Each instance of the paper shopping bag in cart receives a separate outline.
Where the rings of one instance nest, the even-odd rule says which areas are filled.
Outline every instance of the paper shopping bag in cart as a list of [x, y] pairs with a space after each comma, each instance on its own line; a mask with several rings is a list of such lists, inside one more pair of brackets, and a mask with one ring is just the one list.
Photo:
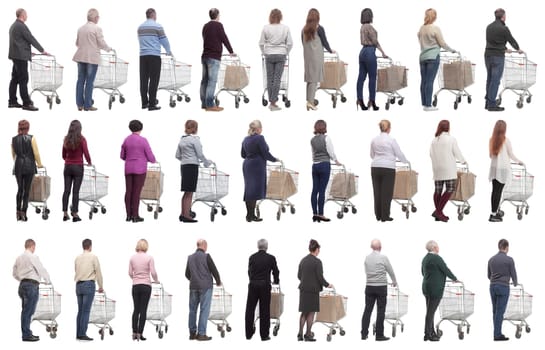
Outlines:
[[320, 311], [316, 315], [315, 321], [317, 322], [334, 323], [341, 319], [345, 316], [345, 311], [343, 301], [344, 297], [340, 295], [326, 295], [324, 296], [320, 296]]
[[284, 294], [282, 293], [271, 293], [270, 312], [270, 318], [275, 319], [279, 319], [283, 312], [284, 300]]
[[224, 80], [223, 88], [227, 90], [241, 90], [246, 87], [249, 83], [248, 75], [244, 66], [238, 65], [227, 65], [226, 68]]
[[338, 89], [342, 87], [346, 83], [347, 79], [346, 75], [345, 64], [343, 61], [334, 61], [329, 62], [324, 62], [324, 75], [323, 80], [320, 84], [320, 89]]
[[157, 200], [161, 197], [163, 190], [163, 184], [164, 174], [160, 171], [154, 171], [148, 170], [146, 176], [145, 182], [142, 190], [140, 198], [146, 200]]
[[266, 194], [266, 198], [269, 199], [285, 200], [297, 192], [297, 188], [293, 179], [290, 173], [286, 171], [275, 171], [270, 171], [270, 175], [268, 181]]
[[399, 90], [407, 86], [407, 76], [406, 67], [397, 65], [393, 65], [385, 68], [378, 69], [377, 74], [377, 91], [382, 92], [390, 92]]
[[455, 61], [455, 62], [443, 64], [443, 70], [444, 88], [451, 90], [462, 90], [473, 83], [472, 65], [470, 61]]
[[396, 172], [395, 179], [393, 199], [410, 199], [417, 193], [418, 189], [418, 173], [413, 170], [402, 170]]
[[355, 175], [352, 173], [338, 173], [333, 177], [329, 194], [330, 198], [336, 198], [345, 199], [352, 198], [356, 193]]
[[470, 172], [458, 172], [457, 177], [456, 189], [454, 193], [450, 199], [457, 201], [466, 201], [471, 198], [474, 194], [475, 190], [475, 185], [476, 175]]
[[45, 202], [49, 198], [50, 194], [51, 179], [49, 176], [35, 175], [32, 182], [29, 197], [29, 201], [34, 202]]

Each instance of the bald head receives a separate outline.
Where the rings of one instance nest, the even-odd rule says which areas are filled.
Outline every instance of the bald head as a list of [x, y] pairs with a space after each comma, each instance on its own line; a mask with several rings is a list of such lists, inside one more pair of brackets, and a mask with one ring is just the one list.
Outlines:
[[197, 242], [197, 248], [202, 249], [204, 251], [208, 250], [207, 249], [207, 241], [203, 239], [199, 239]]
[[373, 239], [370, 246], [372, 250], [379, 251], [381, 250], [381, 241], [377, 239]]

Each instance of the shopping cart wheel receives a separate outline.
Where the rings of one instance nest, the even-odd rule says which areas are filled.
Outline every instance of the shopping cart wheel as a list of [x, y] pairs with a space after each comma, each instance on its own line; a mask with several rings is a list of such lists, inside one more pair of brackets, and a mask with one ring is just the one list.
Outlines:
[[471, 96], [467, 96], [467, 103], [470, 104], [472, 103], [472, 97]]
[[122, 94], [119, 99], [119, 102], [122, 104], [126, 103], [124, 102], [126, 101], [124, 96]]
[[225, 331], [223, 330], [221, 330], [220, 334], [223, 339], [225, 336]]
[[215, 210], [216, 209], [212, 209], [210, 213], [210, 221], [213, 222], [214, 222], [216, 213]]
[[278, 334], [278, 330], [276, 326], [273, 330], [273, 336], [277, 336]]
[[464, 338], [464, 333], [463, 332], [459, 332], [458, 334], [458, 338], [461, 340], [465, 339]]
[[101, 212], [102, 214], [106, 214], [107, 210], [105, 207], [101, 207]]
[[264, 98], [262, 98], [262, 104], [265, 108], [268, 104], [268, 101]]
[[522, 213], [518, 213], [517, 215], [517, 219], [520, 220], [522, 220], [523, 216]]
[[401, 208], [402, 212], [406, 212], [407, 210], [407, 206], [406, 205], [402, 205]]
[[531, 103], [532, 99], [531, 95], [530, 97], [529, 95], [526, 99], [527, 104], [528, 103]]
[[232, 329], [228, 324], [226, 327], [227, 332], [231, 332], [232, 330]]
[[516, 334], [515, 332], [515, 337], [518, 339], [520, 339], [522, 334], [522, 326], [518, 325], [517, 324]]
[[443, 331], [438, 328], [437, 327], [436, 333], [439, 338], [441, 338], [443, 335]]
[[158, 333], [158, 338], [161, 339], [163, 338], [163, 332], [161, 329]]
[[157, 220], [158, 218], [158, 214], [159, 214], [156, 210], [153, 215], [154, 219]]
[[344, 215], [342, 211], [338, 211], [337, 213], [337, 217], [338, 219], [342, 219]]
[[160, 205], [157, 209], [159, 213], [163, 212], [163, 209]]
[[258, 205], [256, 208], [256, 215], [259, 219], [260, 215], [260, 210]]
[[93, 216], [93, 212], [91, 210], [88, 215], [90, 221], [91, 219], [92, 221]]
[[53, 101], [53, 100], [49, 95], [46, 99], [48, 104], [49, 104], [49, 108], [52, 109]]
[[525, 329], [526, 333], [530, 333], [531, 331], [531, 330], [530, 326], [526, 326]]
[[221, 213], [223, 216], [227, 215], [227, 210], [224, 208], [221, 209]]
[[436, 107], [437, 105], [437, 95], [434, 95], [432, 103], [433, 107]]
[[188, 96], [185, 96], [185, 102], [189, 103], [191, 100], [192, 99]]
[[108, 103], [108, 109], [110, 110], [112, 109], [113, 101], [113, 95], [112, 98], [111, 97]]
[[235, 108], [237, 108], [238, 109], [240, 105], [240, 102], [237, 100], [235, 100]]
[[332, 96], [332, 104], [333, 108], [336, 108], [337, 104], [337, 100], [336, 96]]
[[52, 332], [49, 334], [51, 339], [55, 339], [57, 335], [56, 332]]
[[349, 212], [349, 208], [347, 206], [343, 207], [343, 209], [344, 213], [348, 213]]
[[290, 100], [286, 100], [284, 103], [286, 108], [290, 108], [291, 106], [291, 102]]
[[147, 206], [147, 211], [149, 212], [153, 211], [153, 207], [150, 205]]
[[335, 335], [336, 334], [336, 330], [334, 329], [332, 329], [331, 332], [332, 335]]
[[214, 214], [217, 214], [218, 213], [218, 209], [216, 208], [212, 208], [212, 212], [213, 210]]
[[341, 336], [345, 336], [346, 333], [344, 329], [341, 328], [339, 332], [339, 333]]
[[294, 206], [292, 206], [294, 205], [290, 206], [290, 212], [291, 214], [295, 214], [296, 210]]
[[392, 337], [395, 338], [396, 336], [397, 331], [396, 333], [396, 327], [394, 324], [392, 327]]
[[469, 207], [465, 209], [464, 210], [463, 212], [465, 215], [469, 215], [470, 213], [470, 208]]
[[49, 208], [45, 208], [44, 211], [46, 214], [50, 214], [50, 209]]
[[183, 100], [183, 96], [181, 95], [177, 95], [177, 98], [176, 98], [178, 102], [182, 102]]
[[314, 105], [317, 106], [318, 106], [319, 102], [317, 99], [314, 99]]
[[97, 207], [93, 207], [92, 210], [93, 213], [98, 213], [98, 208]]
[[406, 219], [409, 219], [410, 213], [409, 209], [408, 211], [407, 209], [405, 212]]
[[454, 110], [457, 110], [458, 108], [458, 103], [459, 102], [455, 101], [453, 106]]
[[529, 209], [529, 207], [526, 207], [525, 211], [525, 215], [528, 215]]
[[456, 98], [456, 102], [461, 103], [462, 102], [462, 98], [461, 95], [458, 95]]
[[404, 104], [404, 98], [400, 98], [398, 101], [398, 105], [400, 105], [400, 106]]
[[459, 213], [458, 216], [458, 220], [461, 221], [462, 221], [464, 217], [463, 213]]
[[327, 334], [326, 340], [328, 341], [326, 342], [330, 342], [332, 338], [332, 335], [331, 334]]
[[169, 102], [169, 106], [172, 108], [176, 107], [176, 101], [173, 100]]
[[245, 104], [249, 103], [249, 101], [250, 101], [248, 97], [245, 96], [243, 100]]
[[281, 217], [281, 210], [278, 210], [276, 215], [276, 219], [279, 221]]
[[411, 211], [412, 213], [416, 213], [417, 211], [417, 207], [413, 205], [412, 207], [411, 205]]
[[40, 214], [41, 213], [41, 209], [37, 207], [35, 210], [36, 214]]
[[345, 103], [347, 100], [347, 98], [343, 95], [342, 94], [340, 99], [342, 103]]
[[215, 100], [215, 104], [216, 106], [220, 106], [220, 101], [216, 96]]
[[159, 332], [159, 325], [156, 325], [156, 332]]
[[286, 211], [286, 207], [283, 205], [282, 204], [281, 209], [282, 213], [285, 213]]
[[111, 328], [110, 327], [109, 332], [110, 336], [113, 336], [114, 334], [114, 330]]
[[389, 110], [390, 108], [390, 102], [388, 101], [385, 105], [385, 110]]
[[43, 212], [42, 215], [42, 219], [44, 220], [48, 220], [49, 215], [45, 212]]
[[518, 109], [524, 108], [523, 107], [523, 103], [520, 99], [519, 101], [517, 101], [516, 105]]
[[501, 95], [497, 100], [496, 98], [496, 105], [499, 106], [501, 105], [502, 101]]
[[190, 214], [191, 218], [195, 218], [197, 216], [196, 212], [195, 212], [191, 210], [190, 209]]
[[499, 209], [497, 212], [497, 216], [502, 217], [504, 217], [505, 214], [503, 210]]
[[467, 323], [466, 329], [466, 333], [469, 334], [470, 333], [470, 329], [472, 327], [468, 324]]
[[165, 331], [163, 332], [168, 333], [168, 325], [165, 325]]
[[101, 340], [104, 340], [104, 331], [103, 329], [99, 329], [99, 332]]

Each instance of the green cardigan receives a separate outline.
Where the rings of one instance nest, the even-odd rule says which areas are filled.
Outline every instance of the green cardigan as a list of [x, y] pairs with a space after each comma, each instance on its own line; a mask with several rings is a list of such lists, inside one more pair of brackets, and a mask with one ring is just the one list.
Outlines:
[[424, 295], [434, 298], [442, 298], [446, 279], [448, 276], [453, 282], [457, 280], [456, 276], [451, 272], [443, 260], [438, 254], [428, 253], [422, 261], [422, 273], [423, 277], [422, 290]]

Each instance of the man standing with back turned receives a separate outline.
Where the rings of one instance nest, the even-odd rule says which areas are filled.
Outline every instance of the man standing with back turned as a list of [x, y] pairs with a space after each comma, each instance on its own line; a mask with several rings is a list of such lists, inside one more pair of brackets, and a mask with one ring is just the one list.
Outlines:
[[496, 100], [497, 95], [504, 68], [505, 58], [505, 53], [511, 53], [512, 51], [506, 48], [507, 41], [519, 54], [523, 53], [518, 44], [511, 34], [509, 28], [505, 25], [506, 15], [504, 9], [499, 8], [495, 12], [495, 21], [488, 25], [486, 31], [485, 63], [487, 72], [486, 91], [486, 101], [485, 108], [489, 111], [502, 111], [505, 109], [497, 105]]
[[488, 278], [490, 281], [490, 293], [492, 302], [494, 331], [494, 341], [506, 341], [510, 339], [502, 334], [502, 326], [504, 314], [505, 313], [509, 297], [509, 284], [512, 279], [514, 286], [518, 285], [517, 275], [513, 259], [507, 255], [509, 248], [509, 242], [505, 239], [501, 239], [498, 243], [499, 252], [491, 258], [488, 263]]

